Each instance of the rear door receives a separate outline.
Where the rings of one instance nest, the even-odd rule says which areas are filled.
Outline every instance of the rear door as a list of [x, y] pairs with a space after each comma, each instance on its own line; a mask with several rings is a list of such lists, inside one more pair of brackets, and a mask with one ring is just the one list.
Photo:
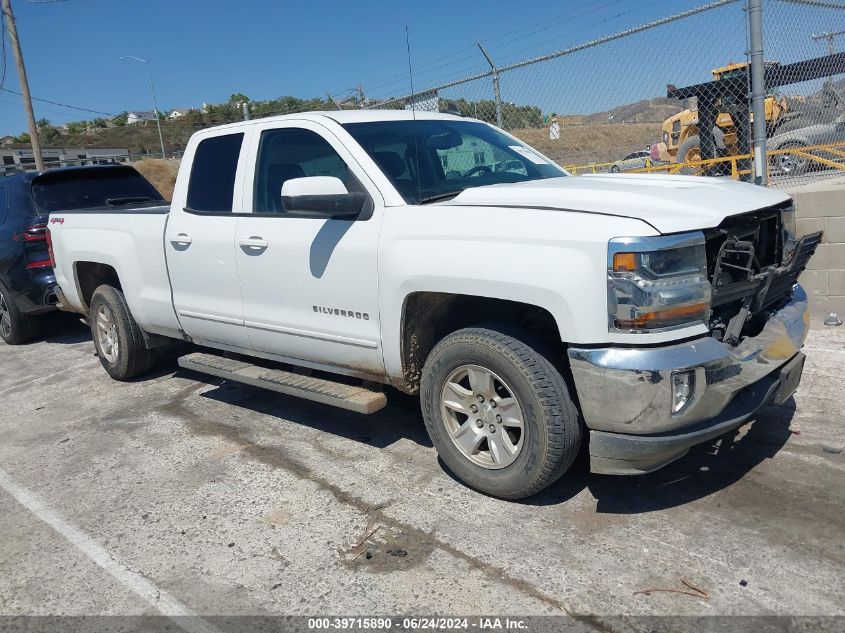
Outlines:
[[187, 183], [178, 182], [174, 195], [174, 204], [165, 230], [164, 243], [172, 289], [174, 307], [183, 330], [197, 342], [248, 349], [249, 341], [244, 324], [242, 299], [235, 259], [235, 233], [240, 210], [243, 173], [242, 156], [248, 127], [222, 133], [218, 132], [203, 138], [182, 159], [191, 163], [190, 177]]

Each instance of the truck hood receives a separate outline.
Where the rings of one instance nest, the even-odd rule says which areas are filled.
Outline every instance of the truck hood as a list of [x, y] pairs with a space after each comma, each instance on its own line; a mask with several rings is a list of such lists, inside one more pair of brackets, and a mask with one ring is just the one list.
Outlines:
[[464, 206], [486, 206], [548, 209], [617, 216], [642, 220], [661, 233], [672, 233], [716, 227], [727, 217], [768, 207], [788, 200], [789, 196], [776, 190], [720, 178], [655, 174], [597, 174], [546, 179], [520, 183], [491, 185], [467, 189], [446, 204]]

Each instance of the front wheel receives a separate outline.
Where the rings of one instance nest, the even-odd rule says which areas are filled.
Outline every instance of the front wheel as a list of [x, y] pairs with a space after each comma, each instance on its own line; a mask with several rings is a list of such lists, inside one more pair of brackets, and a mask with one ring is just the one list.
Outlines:
[[542, 352], [542, 345], [527, 333], [506, 328], [476, 327], [457, 331], [444, 338], [433, 349], [424, 366], [421, 387], [421, 406], [428, 433], [441, 458], [451, 471], [470, 487], [499, 498], [516, 499], [530, 496], [549, 486], [567, 471], [577, 456], [581, 440], [581, 429], [577, 412], [562, 376]]
[[92, 296], [90, 321], [93, 338], [98, 357], [107, 373], [115, 380], [125, 381], [148, 372], [152, 367], [154, 360], [154, 353], [146, 347], [141, 329], [131, 314], [122, 292], [114, 287], [104, 285], [97, 288]]

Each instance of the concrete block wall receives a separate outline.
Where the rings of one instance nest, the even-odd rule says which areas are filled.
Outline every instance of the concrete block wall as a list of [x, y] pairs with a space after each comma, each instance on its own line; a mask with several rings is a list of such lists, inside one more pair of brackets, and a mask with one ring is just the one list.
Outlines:
[[795, 198], [797, 231], [799, 236], [820, 230], [824, 232], [823, 241], [799, 281], [810, 296], [812, 317], [817, 320], [822, 319], [831, 312], [835, 312], [845, 321], [845, 178], [835, 180], [797, 189], [789, 192]]

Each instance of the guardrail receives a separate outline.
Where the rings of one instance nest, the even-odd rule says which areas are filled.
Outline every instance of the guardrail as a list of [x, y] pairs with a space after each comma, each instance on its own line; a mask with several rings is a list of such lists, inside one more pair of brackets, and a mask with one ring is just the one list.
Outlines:
[[[751, 169], [741, 168], [740, 162], [752, 160], [753, 155], [749, 153], [696, 161], [664, 163], [644, 167], [622, 170], [626, 173], [658, 173], [703, 175], [714, 172], [719, 175], [729, 175], [736, 180], [745, 175], [750, 175]], [[845, 141], [840, 142], [794, 147], [767, 151], [767, 162], [770, 176], [778, 176], [772, 173], [771, 157], [787, 154], [792, 155], [824, 167], [845, 171]], [[580, 175], [586, 173], [608, 173], [615, 162], [593, 163], [583, 165], [571, 164], [562, 166], [573, 175]], [[843, 159], [840, 161], [831, 159], [829, 155]], [[820, 152], [829, 156], [827, 157], [812, 153]]]

